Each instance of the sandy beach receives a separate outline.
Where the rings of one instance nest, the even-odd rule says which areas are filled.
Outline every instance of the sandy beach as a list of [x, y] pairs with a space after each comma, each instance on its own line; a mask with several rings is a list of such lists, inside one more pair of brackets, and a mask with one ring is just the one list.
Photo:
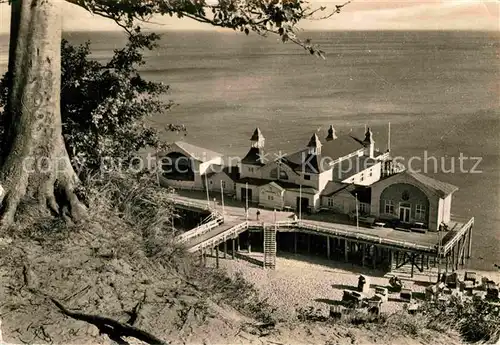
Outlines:
[[[256, 286], [262, 297], [267, 299], [270, 304], [275, 307], [278, 318], [285, 320], [291, 320], [296, 318], [296, 309], [311, 306], [322, 310], [327, 315], [329, 306], [342, 298], [343, 290], [348, 289], [354, 290], [357, 286], [359, 274], [362, 274], [369, 278], [371, 286], [377, 285], [389, 287], [389, 277], [396, 275], [404, 281], [405, 286], [412, 288], [414, 295], [423, 297], [425, 287], [435, 282], [437, 270], [433, 269], [423, 274], [416, 274], [412, 280], [404, 268], [388, 273], [341, 262], [295, 254], [283, 253], [276, 258], [276, 270], [265, 270], [254, 263], [249, 262], [240, 258], [231, 259], [229, 254], [226, 259], [220, 259], [220, 267], [226, 270], [231, 276], [241, 272], [245, 278]], [[391, 313], [403, 308], [404, 302], [398, 301], [399, 293], [392, 293], [389, 297], [389, 301], [382, 304], [381, 312]], [[500, 282], [500, 272], [486, 272], [474, 271], [481, 276], [486, 276], [496, 282]], [[256, 260], [262, 260], [262, 253], [251, 253], [251, 257]], [[215, 260], [212, 256], [207, 259], [207, 265], [215, 267]], [[375, 295], [373, 287], [367, 296]], [[458, 272], [463, 275], [463, 270]]]

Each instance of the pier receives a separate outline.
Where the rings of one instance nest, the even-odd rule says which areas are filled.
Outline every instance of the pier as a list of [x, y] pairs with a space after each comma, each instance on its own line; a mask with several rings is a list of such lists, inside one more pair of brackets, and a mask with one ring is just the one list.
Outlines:
[[214, 203], [187, 196], [176, 195], [171, 198], [176, 208], [210, 214], [205, 223], [178, 236], [178, 242], [184, 244], [189, 252], [199, 254], [202, 261], [206, 262], [206, 255], [215, 255], [217, 267], [221, 253], [225, 258], [230, 252], [233, 259], [243, 246], [250, 253], [252, 244], [256, 245], [260, 244], [264, 255], [263, 267], [274, 269], [277, 249], [295, 252], [306, 247], [307, 253], [315, 252], [325, 256], [376, 268], [390, 271], [406, 265], [410, 267], [412, 278], [416, 269], [421, 272], [432, 267], [444, 267], [443, 273], [456, 270], [471, 256], [474, 218], [464, 221], [452, 220], [448, 225], [448, 231], [419, 233], [403, 231], [385, 227], [373, 226], [360, 226], [307, 219], [291, 220], [293, 213], [262, 210], [258, 221], [254, 214], [248, 215], [242, 206], [226, 206], [224, 211]]

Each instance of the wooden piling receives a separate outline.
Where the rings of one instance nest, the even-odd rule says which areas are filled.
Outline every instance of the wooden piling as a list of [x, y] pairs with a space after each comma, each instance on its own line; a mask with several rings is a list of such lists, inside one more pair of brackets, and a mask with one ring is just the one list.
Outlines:
[[349, 247], [349, 242], [348, 240], [344, 240], [344, 258], [346, 263], [348, 262], [349, 250], [348, 251]]
[[228, 240], [224, 239], [224, 247], [223, 251], [224, 249], [224, 253], [223, 256], [225, 260], [227, 257], [227, 241]]
[[297, 240], [298, 235], [297, 232], [294, 232], [294, 252], [296, 255], [297, 251], [297, 246], [298, 238]]
[[219, 246], [217, 246], [215, 247], [216, 255], [216, 268], [219, 268]]
[[451, 257], [451, 268], [453, 272], [455, 269], [455, 245], [452, 246]]
[[414, 276], [414, 272], [415, 260], [416, 255], [414, 254], [410, 254], [411, 258], [411, 278], [415, 277]]
[[248, 231], [248, 253], [251, 253], [251, 233], [252, 232]]
[[372, 261], [373, 269], [376, 269], [377, 255], [377, 248], [374, 244], [373, 249]]
[[233, 237], [232, 242], [232, 258], [234, 261], [235, 257], [235, 243], [236, 241]]
[[310, 254], [311, 244], [311, 236], [308, 232], [307, 237], [307, 253]]
[[330, 236], [326, 236], [327, 252], [327, 258], [330, 259]]
[[359, 246], [361, 253], [362, 267], [366, 266], [365, 265], [365, 244], [360, 244]]
[[472, 224], [468, 231], [468, 246], [467, 259], [471, 258], [472, 242]]

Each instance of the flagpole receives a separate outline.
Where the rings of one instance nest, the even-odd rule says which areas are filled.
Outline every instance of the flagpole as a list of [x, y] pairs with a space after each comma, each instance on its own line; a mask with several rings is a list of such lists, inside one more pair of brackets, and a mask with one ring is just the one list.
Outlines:
[[249, 204], [248, 199], [248, 182], [245, 184], [246, 188], [246, 221], [248, 221], [248, 211], [249, 213], [248, 206], [249, 208], [248, 202]]
[[206, 190], [207, 202], [209, 209], [210, 207], [210, 200], [209, 195], [208, 184], [208, 180], [206, 172], [205, 175], [205, 180]]
[[224, 197], [223, 186], [223, 182], [222, 180], [220, 181], [221, 193], [222, 210], [222, 215], [224, 220], [225, 213], [224, 204]]
[[302, 204], [302, 187], [300, 183], [299, 190], [299, 220], [301, 220]]
[[390, 153], [390, 143], [391, 145], [390, 140], [390, 121], [388, 124], [388, 150]]
[[355, 193], [356, 203], [356, 227], [358, 230], [359, 226], [359, 221], [358, 208], [358, 204], [357, 193]]

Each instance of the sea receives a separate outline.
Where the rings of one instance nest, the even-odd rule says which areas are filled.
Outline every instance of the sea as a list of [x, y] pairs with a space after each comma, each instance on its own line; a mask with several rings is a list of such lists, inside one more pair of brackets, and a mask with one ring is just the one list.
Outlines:
[[[500, 32], [434, 31], [392, 31], [302, 32], [301, 37], [310, 39], [326, 53], [326, 59], [315, 57], [302, 48], [292, 43], [283, 44], [278, 38], [219, 31], [171, 31], [162, 33], [159, 49], [146, 53], [146, 64], [140, 68], [145, 78], [170, 84], [170, 92], [163, 97], [176, 105], [160, 114], [152, 114], [150, 122], [162, 131], [164, 138], [170, 141], [183, 140], [232, 157], [244, 155], [250, 146], [250, 137], [255, 128], [259, 127], [266, 139], [266, 149], [270, 152], [288, 153], [305, 147], [313, 133], [324, 139], [328, 126], [333, 125], [338, 134], [363, 133], [365, 126], [372, 128], [376, 148], [384, 151], [389, 147], [388, 128], [390, 123], [390, 149], [408, 168], [459, 187], [452, 200], [452, 217], [459, 219], [475, 218], [472, 258], [467, 264], [469, 269], [499, 271], [493, 264], [500, 264], [500, 48]], [[105, 61], [126, 42], [124, 34], [108, 32], [72, 32], [64, 35], [74, 45], [90, 40], [94, 59]], [[1, 37], [0, 71], [6, 70], [8, 37]], [[171, 133], [163, 129], [169, 124], [182, 124], [186, 126], [186, 133]]]

